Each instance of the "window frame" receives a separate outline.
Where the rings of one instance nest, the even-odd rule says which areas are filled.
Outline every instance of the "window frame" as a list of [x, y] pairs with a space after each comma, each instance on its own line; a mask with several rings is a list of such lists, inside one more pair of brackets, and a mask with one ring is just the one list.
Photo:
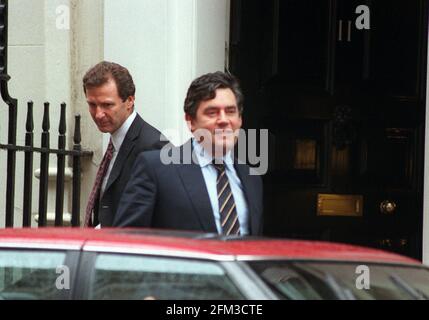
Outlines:
[[[80, 251], [75, 249], [68, 249], [54, 248], [41, 246], [36, 248], [32, 246], [24, 246], [20, 244], [16, 246], [9, 244], [6, 246], [0, 246], [0, 252], [26, 252], [37, 253], [35, 252], [44, 253], [65, 253], [64, 265], [68, 267], [70, 271], [70, 289], [61, 290], [57, 300], [72, 300], [75, 294], [75, 291], [78, 279], [77, 276], [77, 268], [79, 263], [80, 255]], [[60, 276], [60, 274], [57, 275]]]
[[[267, 286], [261, 282], [255, 281], [256, 274], [247, 272], [242, 268], [246, 266], [238, 261], [225, 261], [213, 259], [190, 257], [176, 255], [172, 256], [162, 254], [158, 255], [142, 253], [138, 253], [114, 251], [103, 250], [101, 251], [86, 251], [82, 252], [81, 261], [79, 265], [80, 280], [77, 286], [75, 299], [79, 299], [88, 300], [90, 295], [91, 285], [95, 272], [95, 267], [96, 261], [99, 255], [121, 255], [131, 257], [170, 259], [175, 260], [205, 262], [213, 263], [220, 267], [224, 272], [225, 275], [231, 283], [243, 297], [244, 300], [269, 299], [275, 298], [275, 295], [267, 293]], [[263, 287], [261, 290], [260, 285], [261, 283]]]

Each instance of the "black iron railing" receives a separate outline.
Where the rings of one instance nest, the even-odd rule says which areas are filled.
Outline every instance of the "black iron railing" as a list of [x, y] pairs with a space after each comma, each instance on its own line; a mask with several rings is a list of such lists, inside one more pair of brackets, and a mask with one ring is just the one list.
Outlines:
[[[58, 138], [58, 149], [50, 149], [50, 131], [49, 102], [44, 103], [44, 109], [41, 139], [41, 147], [34, 147], [34, 135], [33, 102], [28, 102], [26, 123], [25, 146], [17, 145], [17, 123], [18, 101], [9, 95], [8, 84], [10, 77], [7, 72], [8, 26], [8, 0], [0, 0], [0, 85], [1, 97], [9, 108], [8, 131], [8, 144], [0, 144], [0, 150], [7, 150], [7, 175], [5, 217], [5, 227], [14, 227], [14, 216], [16, 173], [16, 152], [24, 152], [23, 222], [22, 226], [27, 227], [31, 226], [33, 186], [33, 166], [34, 154], [40, 154], [40, 174], [38, 220], [38, 227], [47, 226], [49, 160], [50, 155], [56, 154], [57, 160], [56, 194], [55, 213], [55, 226], [63, 226], [64, 200], [65, 172], [66, 156], [72, 157], [73, 166], [72, 189], [72, 213], [71, 226], [80, 226], [80, 209], [81, 161], [82, 157], [92, 156], [93, 152], [89, 151], [83, 151], [81, 147], [80, 115], [75, 116], [74, 140], [73, 150], [66, 150], [66, 103], [61, 104], [61, 109]], [[2, 125], [4, 119], [0, 119], [0, 125]]]

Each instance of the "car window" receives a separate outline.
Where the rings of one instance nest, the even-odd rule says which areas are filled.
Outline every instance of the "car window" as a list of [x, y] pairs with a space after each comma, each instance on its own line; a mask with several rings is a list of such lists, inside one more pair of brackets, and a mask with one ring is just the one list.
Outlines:
[[324, 299], [336, 299], [340, 298], [370, 300], [394, 300], [417, 299], [429, 299], [429, 271], [425, 268], [387, 264], [373, 264], [338, 262], [296, 262], [267, 261], [263, 262], [250, 262], [249, 264], [260, 276], [282, 299], [309, 299], [313, 300]]
[[242, 299], [243, 297], [225, 273], [223, 269], [219, 264], [212, 262], [169, 258], [132, 256], [133, 255], [100, 254], [97, 258], [91, 280], [89, 299], [180, 299]]
[[26, 299], [64, 299], [64, 290], [67, 284], [68, 279], [60, 279], [62, 272], [57, 273], [58, 270], [63, 270], [66, 256], [65, 252], [27, 251], [20, 251], [6, 250], [0, 252], [0, 300], [5, 299], [11, 299], [15, 300]]

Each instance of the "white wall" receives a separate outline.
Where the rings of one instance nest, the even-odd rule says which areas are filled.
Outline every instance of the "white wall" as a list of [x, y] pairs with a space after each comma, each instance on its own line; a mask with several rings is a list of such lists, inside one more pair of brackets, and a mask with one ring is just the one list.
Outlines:
[[[59, 116], [59, 104], [64, 101], [68, 104], [68, 147], [72, 144], [74, 113], [82, 114], [82, 148], [94, 150], [94, 157], [89, 161], [83, 161], [81, 204], [82, 213], [103, 151], [101, 140], [107, 142], [98, 131], [88, 114], [84, 97], [81, 88], [81, 79], [88, 68], [103, 59], [119, 62], [131, 70], [137, 86], [136, 108], [148, 122], [162, 130], [171, 129], [180, 135], [166, 134], [178, 145], [190, 137], [183, 118], [183, 101], [190, 82], [196, 77], [206, 72], [224, 69], [224, 48], [228, 25], [228, 0], [75, 0], [9, 0], [9, 73], [12, 78], [9, 84], [11, 96], [19, 99], [18, 120], [18, 143], [23, 144], [26, 110], [26, 102], [31, 99], [34, 103], [35, 145], [39, 147], [44, 101], [51, 101], [51, 146], [56, 147]], [[23, 154], [18, 152], [17, 163], [17, 178], [15, 210], [17, 214], [15, 226], [21, 225], [22, 200]], [[7, 140], [7, 125], [8, 111], [4, 104], [0, 106], [0, 141], [4, 144]], [[70, 28], [58, 28], [58, 8], [64, 6], [70, 10]], [[0, 227], [4, 226], [5, 183], [0, 185]], [[34, 178], [33, 213], [38, 211], [38, 180]], [[5, 181], [6, 165], [6, 154], [3, 150], [0, 154], [0, 172], [4, 173], [1, 179]], [[54, 206], [55, 190], [49, 196], [49, 212]], [[50, 168], [56, 168], [56, 157], [50, 157]], [[35, 157], [34, 170], [39, 168], [39, 154]], [[66, 212], [71, 210], [69, 205]]]
[[[9, 25], [8, 72], [11, 77], [9, 88], [11, 96], [18, 99], [18, 144], [24, 144], [25, 124], [28, 100], [34, 100], [34, 144], [39, 147], [43, 112], [43, 103], [48, 100], [51, 104], [50, 121], [51, 147], [56, 148], [61, 102], [67, 102], [67, 146], [72, 147], [74, 128], [74, 115], [79, 112], [82, 116], [82, 142], [85, 149], [94, 150], [95, 154], [91, 161], [82, 161], [83, 167], [81, 202], [81, 211], [83, 211], [102, 153], [102, 135], [97, 142], [97, 129], [89, 118], [81, 84], [83, 74], [88, 68], [102, 59], [103, 32], [98, 32], [103, 21], [103, 0], [9, 0]], [[16, 168], [15, 209], [15, 226], [21, 226], [22, 222], [23, 178], [23, 154], [18, 152]], [[6, 152], [0, 150], [0, 165], [1, 179], [5, 182], [0, 184], [0, 227], [4, 226], [6, 183]], [[55, 180], [57, 159], [55, 155], [50, 157], [50, 183], [48, 201], [48, 217], [54, 215], [55, 201]], [[0, 142], [7, 143], [7, 130], [8, 110], [4, 104], [0, 104]], [[71, 181], [65, 185], [65, 222], [70, 218], [71, 204]], [[38, 212], [39, 180], [33, 176], [33, 197], [32, 213]], [[40, 155], [34, 154], [34, 171], [38, 171]], [[70, 160], [65, 165], [72, 165]]]
[[[51, 131], [51, 146], [56, 148], [58, 128], [60, 102], [66, 102], [70, 106], [70, 66], [69, 29], [61, 30], [56, 27], [56, 7], [63, 5], [69, 6], [69, 0], [14, 0], [9, 2], [9, 27], [8, 72], [11, 77], [9, 84], [10, 95], [18, 100], [18, 110], [17, 141], [19, 145], [24, 143], [27, 108], [27, 101], [32, 100], [34, 104], [34, 140], [35, 146], [40, 146], [40, 137], [43, 112], [43, 103], [48, 100], [51, 104], [51, 115], [50, 119]], [[15, 216], [15, 225], [20, 226], [22, 222], [23, 180], [23, 154], [18, 152], [16, 167]], [[0, 107], [0, 118], [2, 122], [0, 128], [0, 141], [7, 142], [7, 130], [8, 108], [2, 103]], [[0, 186], [0, 227], [4, 225], [4, 218], [6, 186], [3, 182]], [[34, 177], [33, 188], [33, 212], [38, 210], [38, 180]], [[6, 152], [2, 151], [0, 155], [0, 169], [6, 176]], [[34, 159], [34, 170], [38, 169], [40, 156], [36, 155]], [[50, 157], [51, 166], [56, 166], [56, 157]], [[6, 177], [1, 179], [5, 181]]]
[[189, 83], [197, 76], [210, 71], [224, 70], [224, 47], [228, 13], [227, 0], [125, 0], [121, 1], [111, 0], [105, 0], [104, 21], [105, 35], [104, 56], [106, 60], [114, 61], [122, 64], [129, 69], [135, 80], [137, 89], [136, 96], [136, 109], [147, 121], [163, 131], [167, 129], [180, 130], [182, 135], [175, 138], [171, 137], [174, 143], [179, 144], [185, 141], [189, 137], [183, 117], [183, 103]]
[[86, 206], [96, 175], [99, 166], [102, 160], [103, 154], [103, 136], [98, 130], [89, 113], [88, 108], [82, 86], [82, 79], [87, 70], [94, 65], [102, 60], [104, 55], [104, 27], [103, 22], [104, 12], [104, 0], [71, 0], [72, 23], [71, 28], [71, 70], [72, 74], [71, 95], [73, 111], [81, 115], [82, 148], [86, 150], [92, 150], [94, 153], [91, 159], [82, 159], [81, 192], [81, 202], [80, 207], [81, 221], [83, 221]]

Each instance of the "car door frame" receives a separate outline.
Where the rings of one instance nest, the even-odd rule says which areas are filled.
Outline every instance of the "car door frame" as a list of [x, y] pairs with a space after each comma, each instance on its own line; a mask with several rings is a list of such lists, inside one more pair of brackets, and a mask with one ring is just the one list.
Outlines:
[[113, 254], [134, 256], [147, 257], [151, 257], [167, 259], [175, 259], [190, 260], [215, 263], [224, 270], [226, 276], [235, 286], [246, 300], [271, 300], [278, 299], [270, 289], [243, 263], [234, 259], [233, 257], [229, 257], [228, 261], [213, 259], [191, 257], [176, 255], [171, 256], [161, 254], [141, 253], [116, 250], [109, 251], [104, 249], [97, 251], [82, 251], [78, 271], [79, 275], [74, 294], [73, 299], [82, 300], [87, 300], [89, 296], [90, 288], [94, 271], [96, 259], [99, 254]]
[[[65, 253], [64, 265], [61, 266], [67, 266], [69, 273], [69, 280], [70, 288], [59, 289], [61, 293], [58, 298], [60, 300], [72, 300], [73, 298], [76, 287], [78, 280], [77, 274], [77, 270], [79, 263], [81, 252], [79, 248], [64, 246], [55, 246], [31, 244], [26, 245], [20, 242], [3, 244], [0, 245], [0, 251], [12, 251], [17, 252], [21, 251], [26, 252], [61, 252]], [[59, 276], [62, 274], [58, 272], [60, 266], [58, 266], [56, 272]]]

